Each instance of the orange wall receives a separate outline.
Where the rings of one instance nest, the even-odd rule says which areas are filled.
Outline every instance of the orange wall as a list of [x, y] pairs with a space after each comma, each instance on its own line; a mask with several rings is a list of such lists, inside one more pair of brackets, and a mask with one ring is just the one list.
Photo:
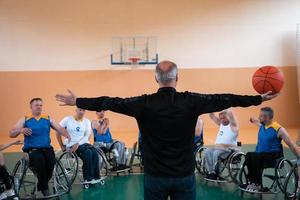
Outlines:
[[[73, 114], [75, 108], [69, 107], [60, 107], [54, 98], [55, 94], [65, 92], [67, 88], [71, 89], [79, 96], [98, 96], [105, 95], [125, 97], [155, 92], [157, 88], [152, 70], [104, 70], [102, 71], [77, 71], [55, 72], [0, 72], [1, 109], [0, 116], [1, 121], [0, 132], [0, 139], [2, 143], [9, 141], [8, 134], [9, 129], [15, 124], [18, 119], [29, 112], [29, 108], [28, 101], [34, 97], [42, 97], [44, 100], [44, 108], [45, 112], [51, 115], [55, 120], [59, 121], [66, 115]], [[220, 93], [225, 92], [243, 94], [255, 94], [251, 84], [251, 76], [255, 70], [254, 68], [226, 69], [183, 69], [179, 71], [179, 76], [178, 91], [183, 91], [187, 90], [204, 93]], [[285, 127], [292, 128], [294, 137], [297, 129], [300, 128], [300, 108], [297, 95], [297, 84], [296, 67], [285, 67], [281, 69], [285, 75], [285, 86], [280, 96], [275, 100], [263, 105], [269, 105], [275, 108], [277, 120]], [[133, 142], [137, 140], [137, 135], [138, 129], [134, 119], [122, 115], [106, 112], [111, 122], [111, 127], [114, 137], [125, 141], [128, 146], [131, 146]], [[237, 114], [241, 127], [241, 137], [244, 143], [254, 143], [256, 138], [255, 134], [256, 130], [245, 131], [252, 127], [248, 122], [249, 116], [257, 116], [258, 108], [252, 107], [247, 109], [235, 108], [234, 110]], [[206, 141], [214, 141], [216, 128], [206, 116], [204, 116], [206, 137]], [[95, 114], [89, 111], [86, 116], [92, 120]], [[10, 150], [21, 150], [15, 147]], [[246, 135], [254, 131], [254, 135]]]

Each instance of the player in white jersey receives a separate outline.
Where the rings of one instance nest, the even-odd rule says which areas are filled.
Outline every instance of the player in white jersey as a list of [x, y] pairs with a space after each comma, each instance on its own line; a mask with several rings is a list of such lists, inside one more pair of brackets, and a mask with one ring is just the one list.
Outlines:
[[218, 180], [222, 179], [216, 172], [216, 166], [218, 159], [222, 158], [226, 158], [229, 154], [230, 152], [230, 148], [236, 148], [237, 146], [237, 140], [239, 132], [239, 127], [237, 121], [237, 119], [233, 112], [229, 110], [225, 110], [221, 112], [220, 112], [218, 118], [214, 113], [210, 113], [210, 117], [219, 127], [220, 125], [219, 131], [216, 138], [215, 145], [212, 147], [205, 150], [205, 165], [207, 172], [207, 176], [206, 178], [214, 180]]
[[57, 134], [58, 140], [60, 145], [63, 150], [74, 152], [82, 159], [83, 163], [82, 169], [83, 171], [83, 177], [85, 182], [89, 182], [93, 180], [99, 179], [99, 159], [97, 151], [89, 142], [89, 138], [91, 134], [91, 121], [84, 117], [85, 110], [76, 107], [76, 115], [74, 116], [71, 115], [64, 118], [59, 124], [66, 129], [70, 136], [69, 141], [64, 145], [62, 141], [60, 135]]

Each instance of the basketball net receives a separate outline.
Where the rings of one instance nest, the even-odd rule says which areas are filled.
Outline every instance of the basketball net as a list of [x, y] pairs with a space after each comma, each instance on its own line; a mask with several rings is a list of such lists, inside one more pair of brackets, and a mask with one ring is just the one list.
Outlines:
[[128, 59], [131, 64], [132, 69], [133, 68], [137, 68], [139, 64], [140, 60], [141, 62], [141, 56], [140, 58], [141, 52], [139, 50], [135, 49], [131, 49], [130, 51], [129, 49], [128, 55], [129, 53], [129, 57]]
[[130, 61], [132, 69], [133, 68], [138, 68], [139, 62], [141, 59], [142, 58], [134, 57], [130, 57], [128, 60]]

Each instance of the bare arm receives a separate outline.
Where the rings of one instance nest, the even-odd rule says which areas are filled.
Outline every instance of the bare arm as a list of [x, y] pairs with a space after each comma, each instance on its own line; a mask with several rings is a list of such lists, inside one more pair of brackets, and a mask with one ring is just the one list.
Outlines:
[[239, 131], [239, 127], [236, 115], [229, 109], [228, 110], [227, 108], [226, 113], [230, 122], [230, 125], [233, 132], [238, 133]]
[[199, 117], [198, 118], [195, 130], [195, 136], [200, 136], [203, 130], [204, 123], [202, 119]]
[[56, 133], [56, 138], [63, 152], [65, 150], [65, 146], [62, 141], [61, 135], [57, 132]]
[[252, 117], [250, 119], [250, 123], [251, 123], [259, 127], [261, 126], [261, 124], [258, 119], [256, 119]]
[[300, 153], [297, 148], [297, 146], [294, 141], [290, 140], [292, 139], [290, 138], [288, 133], [285, 128], [281, 127], [278, 132], [278, 136], [286, 143], [289, 148], [298, 159], [300, 157]]
[[50, 117], [51, 128], [52, 128], [58, 133], [66, 138], [70, 139], [70, 137], [66, 129], [61, 126], [57, 123], [56, 122], [56, 121], [51, 118]]
[[0, 151], [2, 151], [8, 148], [13, 145], [15, 145], [22, 144], [20, 140], [16, 140], [18, 141], [14, 141], [6, 144], [0, 145]]
[[209, 113], [209, 117], [219, 126], [220, 124], [220, 119], [214, 114], [216, 113]]
[[19, 136], [21, 134], [23, 134], [27, 136], [31, 135], [31, 129], [25, 128], [24, 127], [25, 121], [25, 117], [22, 117], [11, 130], [10, 129], [9, 135], [11, 138], [15, 138]]

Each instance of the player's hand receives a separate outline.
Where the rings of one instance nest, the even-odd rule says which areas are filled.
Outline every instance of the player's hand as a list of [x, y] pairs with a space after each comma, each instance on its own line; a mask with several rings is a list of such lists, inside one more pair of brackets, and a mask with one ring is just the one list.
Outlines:
[[72, 154], [73, 153], [78, 149], [79, 145], [78, 143], [77, 143], [73, 145], [71, 149]]
[[24, 143], [20, 141], [22, 140], [18, 140], [16, 141], [12, 144], [17, 145], [22, 145]]
[[25, 135], [26, 136], [30, 136], [32, 134], [32, 130], [28, 128], [22, 128], [21, 131], [21, 133]]
[[266, 93], [261, 95], [263, 103], [264, 101], [268, 101], [273, 99], [275, 98], [280, 94], [278, 93], [274, 94], [272, 93], [274, 92], [270, 91]]
[[257, 119], [256, 119], [252, 117], [251, 117], [249, 121], [252, 123], [256, 123], [257, 121]]
[[75, 106], [76, 104], [76, 98], [77, 98], [75, 94], [70, 90], [68, 90], [69, 96], [67, 93], [66, 95], [62, 94], [58, 94], [55, 96], [57, 101], [61, 102], [63, 103], [59, 105], [64, 106]]

